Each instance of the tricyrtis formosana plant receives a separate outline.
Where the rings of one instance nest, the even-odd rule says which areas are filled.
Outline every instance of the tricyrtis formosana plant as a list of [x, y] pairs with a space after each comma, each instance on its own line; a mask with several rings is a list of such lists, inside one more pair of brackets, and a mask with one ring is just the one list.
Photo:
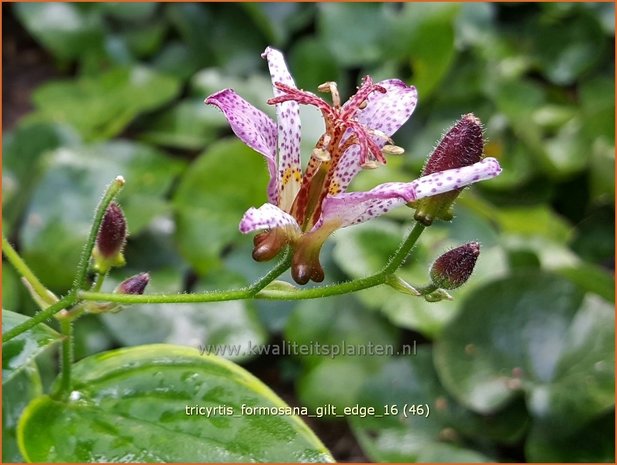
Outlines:
[[[115, 197], [126, 182], [121, 175], [112, 181], [97, 207], [88, 240], [84, 246], [72, 288], [60, 298], [42, 284], [3, 236], [3, 248], [7, 260], [16, 268], [41, 311], [31, 319], [5, 312], [3, 341], [5, 377], [25, 374], [35, 355], [48, 345], [61, 341], [62, 355], [61, 373], [50, 394], [36, 396], [22, 416], [17, 433], [22, 455], [30, 461], [221, 461], [332, 461], [330, 454], [298, 417], [233, 418], [238, 424], [233, 437], [211, 425], [192, 428], [182, 409], [167, 407], [166, 429], [184, 440], [182, 448], [169, 437], [154, 444], [144, 438], [144, 429], [151, 435], [159, 434], [159, 419], [150, 415], [147, 402], [133, 397], [155, 395], [151, 378], [162, 371], [173, 373], [164, 389], [169, 403], [194, 404], [209, 395], [202, 386], [227, 388], [231, 396], [213, 401], [228, 404], [252, 401], [252, 405], [285, 406], [277, 396], [241, 368], [213, 356], [201, 357], [192, 350], [155, 346], [127, 349], [73, 363], [73, 323], [85, 314], [115, 312], [132, 303], [208, 302], [247, 299], [298, 300], [344, 294], [381, 285], [414, 297], [434, 301], [453, 298], [446, 292], [464, 284], [470, 276], [480, 252], [479, 242], [466, 243], [445, 253], [434, 261], [424, 283], [408, 283], [396, 274], [425, 229], [438, 220], [452, 220], [454, 202], [465, 186], [497, 176], [502, 171], [496, 158], [483, 158], [482, 123], [472, 114], [464, 115], [447, 131], [426, 162], [420, 178], [409, 182], [387, 182], [365, 192], [346, 192], [353, 178], [364, 170], [377, 168], [405, 152], [391, 138], [412, 115], [418, 99], [416, 89], [395, 78], [374, 83], [370, 76], [364, 77], [356, 93], [343, 103], [335, 82], [326, 82], [317, 89], [330, 96], [328, 100], [296, 87], [280, 51], [268, 47], [262, 56], [268, 63], [275, 95], [267, 103], [276, 107], [276, 123], [231, 89], [224, 89], [206, 98], [205, 103], [220, 108], [237, 137], [264, 157], [270, 178], [267, 187], [268, 203], [250, 208], [239, 221], [240, 233], [254, 233], [253, 259], [264, 262], [280, 257], [277, 265], [251, 285], [237, 289], [188, 294], [145, 294], [150, 277], [146, 271], [123, 280], [112, 293], [99, 292], [111, 268], [124, 266], [123, 248], [130, 228]], [[369, 276], [335, 284], [305, 288], [275, 280], [288, 269], [297, 285], [323, 281], [326, 273], [320, 261], [323, 243], [337, 230], [378, 217], [399, 206], [407, 207], [416, 223], [380, 271]], [[300, 104], [316, 107], [323, 117], [325, 132], [315, 143], [306, 168], [301, 167]], [[263, 423], [261, 440], [269, 447], [238, 448], [243, 433], [253, 429], [255, 420]], [[34, 425], [46, 417], [64, 426], [35, 432]], [[67, 437], [99, 444], [82, 450], [67, 441]], [[60, 322], [61, 335], [42, 323], [53, 316]], [[186, 386], [187, 373], [193, 373], [191, 381], [198, 390]], [[105, 438], [115, 438], [114, 447], [105, 447]]]

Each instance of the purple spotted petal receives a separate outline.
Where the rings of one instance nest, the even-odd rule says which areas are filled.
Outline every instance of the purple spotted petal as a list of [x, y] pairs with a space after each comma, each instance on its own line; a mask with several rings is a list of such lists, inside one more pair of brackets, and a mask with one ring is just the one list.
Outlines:
[[275, 122], [260, 110], [256, 108], [230, 89], [224, 89], [206, 98], [205, 103], [217, 106], [223, 112], [235, 134], [247, 145], [263, 155], [266, 160], [270, 177], [268, 189], [268, 198], [270, 202], [276, 203], [278, 199], [278, 183], [276, 159], [277, 131]]
[[386, 213], [395, 207], [404, 203], [461, 188], [468, 185], [497, 176], [502, 171], [498, 162], [495, 158], [485, 158], [484, 160], [466, 167], [437, 172], [408, 183], [395, 182], [382, 184], [367, 192], [344, 193], [329, 197], [324, 200], [322, 207], [322, 216], [313, 229], [314, 230], [320, 227], [325, 223], [330, 223], [342, 228], [354, 224], [358, 224]]
[[[299, 104], [294, 101], [287, 101], [276, 105], [278, 129], [278, 167], [280, 184], [279, 205], [284, 211], [289, 211], [301, 184], [301, 169], [300, 150], [301, 128]], [[287, 67], [282, 53], [275, 49], [268, 47], [261, 56], [267, 60], [273, 85], [278, 82], [294, 88], [296, 87]], [[282, 91], [274, 87], [274, 97], [282, 95]]]
[[[368, 128], [380, 131], [391, 137], [409, 118], [415, 109], [417, 102], [417, 92], [415, 86], [409, 86], [396, 78], [376, 83], [386, 89], [386, 93], [373, 92], [368, 98], [366, 108], [357, 112], [356, 117], [358, 122]], [[341, 192], [345, 191], [351, 181], [360, 170], [360, 149], [358, 145], [354, 145], [345, 152], [335, 170], [333, 182], [337, 184]], [[387, 142], [382, 137], [374, 137], [375, 142], [381, 147]]]
[[239, 226], [239, 231], [245, 234], [257, 230], [272, 229], [282, 227], [287, 229], [291, 234], [300, 234], [300, 229], [295, 219], [290, 215], [274, 205], [267, 203], [258, 208], [251, 208], [247, 210], [242, 219]]

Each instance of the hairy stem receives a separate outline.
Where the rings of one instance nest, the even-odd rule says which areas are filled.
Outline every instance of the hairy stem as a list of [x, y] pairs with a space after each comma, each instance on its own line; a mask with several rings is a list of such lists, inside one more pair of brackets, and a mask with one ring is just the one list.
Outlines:
[[3, 334], [2, 339], [3, 343], [7, 342], [37, 325], [50, 318], [58, 312], [74, 304], [77, 300], [75, 293], [69, 293], [59, 301], [36, 314], [30, 319], [20, 324]]
[[251, 296], [255, 295], [289, 268], [291, 264], [292, 254], [291, 249], [287, 248], [285, 251], [283, 256], [278, 264], [273, 268], [265, 275], [256, 281], [248, 287], [248, 292], [249, 290]]
[[73, 284], [72, 289], [76, 291], [83, 288], [85, 283], [89, 266], [90, 260], [100, 226], [106, 211], [109, 205], [125, 184], [124, 178], [118, 175], [107, 188], [96, 209], [93, 221], [87, 241], [82, 250]]
[[62, 342], [61, 378], [60, 387], [57, 395], [63, 396], [67, 395], [71, 392], [72, 388], [71, 370], [74, 359], [73, 334], [73, 322], [69, 319], [60, 319], [61, 332], [64, 338]]
[[376, 274], [347, 282], [305, 289], [296, 289], [288, 291], [278, 290], [270, 294], [266, 291], [260, 292], [270, 282], [288, 268], [290, 257], [288, 251], [280, 263], [262, 278], [249, 287], [235, 290], [221, 291], [216, 291], [194, 294], [175, 294], [141, 295], [115, 294], [81, 291], [78, 295], [79, 299], [87, 300], [113, 302], [129, 304], [146, 303], [144, 304], [165, 303], [210, 302], [219, 301], [248, 299], [253, 297], [270, 300], [298, 300], [318, 298], [349, 293], [377, 286], [385, 283], [388, 276], [394, 272], [402, 265], [425, 228], [421, 223], [416, 223], [407, 238], [403, 241], [386, 266]]
[[49, 305], [54, 303], [51, 299], [49, 294], [46, 288], [31, 270], [11, 245], [4, 235], [2, 235], [2, 251], [7, 259], [20, 275], [26, 279], [30, 285], [32, 290], [39, 296], [41, 300]]

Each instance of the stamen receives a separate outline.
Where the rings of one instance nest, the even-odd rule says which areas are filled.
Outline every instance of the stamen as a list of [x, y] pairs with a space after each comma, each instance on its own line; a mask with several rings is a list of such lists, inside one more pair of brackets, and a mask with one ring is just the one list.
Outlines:
[[333, 107], [336, 108], [340, 108], [341, 104], [340, 94], [339, 93], [336, 82], [332, 81], [328, 81], [318, 86], [318, 90], [321, 92], [327, 92], [331, 93], [332, 97]]
[[327, 162], [331, 160], [331, 156], [329, 151], [325, 149], [317, 147], [315, 147], [312, 152], [312, 156], [323, 162]]
[[382, 153], [385, 155], [400, 155], [404, 154], [405, 150], [401, 147], [396, 145], [386, 144], [382, 149]]

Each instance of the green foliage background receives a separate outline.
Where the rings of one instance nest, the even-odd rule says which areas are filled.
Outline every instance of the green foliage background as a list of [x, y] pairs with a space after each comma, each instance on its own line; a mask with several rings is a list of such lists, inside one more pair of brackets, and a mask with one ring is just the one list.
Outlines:
[[[242, 212], [265, 201], [266, 170], [259, 156], [233, 138], [222, 115], [201, 103], [212, 92], [229, 86], [266, 112], [271, 89], [262, 51], [269, 44], [284, 51], [298, 86], [312, 91], [325, 80], [337, 80], [343, 96], [349, 96], [363, 74], [378, 80], [395, 76], [419, 87], [419, 104], [410, 122], [394, 136], [407, 153], [381, 169], [360, 174], [351, 189], [367, 189], [381, 182], [414, 179], [439, 136], [463, 113], [473, 112], [486, 124], [486, 153], [501, 160], [503, 175], [467, 191], [458, 202], [453, 223], [434, 225], [424, 235], [400, 275], [419, 285], [426, 284], [428, 264], [449, 247], [475, 239], [483, 244], [478, 266], [468, 285], [454, 292], [455, 301], [429, 303], [382, 287], [343, 297], [295, 303], [248, 302], [130, 307], [118, 314], [84, 318], [77, 325], [77, 359], [109, 349], [150, 343], [251, 345], [282, 341], [398, 345], [418, 341], [418, 353], [411, 356], [371, 357], [287, 357], [235, 358], [261, 375], [275, 371], [273, 390], [295, 393], [293, 401], [307, 407], [425, 403], [433, 409], [428, 418], [393, 419], [353, 418], [348, 422], [366, 457], [376, 461], [614, 461], [614, 5], [609, 3], [470, 4], [294, 4], [18, 3], [4, 9], [16, 22], [4, 28], [5, 36], [20, 27], [43, 49], [51, 77], [31, 91], [32, 110], [3, 133], [3, 228], [41, 280], [58, 294], [68, 290], [97, 200], [107, 183], [121, 173], [128, 183], [120, 198], [129, 223], [128, 265], [114, 276], [116, 282], [135, 272], [149, 271], [153, 277], [148, 292], [193, 291], [244, 285], [268, 270], [250, 259], [251, 240], [236, 230]], [[387, 217], [338, 232], [321, 254], [329, 283], [377, 272], [409, 228], [412, 211], [403, 207]], [[12, 431], [24, 405], [48, 385], [57, 365], [49, 350], [18, 376], [4, 380], [3, 460], [20, 461]], [[3, 308], [28, 315], [36, 309], [10, 266], [3, 266]], [[322, 132], [319, 116], [303, 109], [303, 143], [307, 153]], [[326, 438], [339, 420], [329, 419], [315, 426]]]

